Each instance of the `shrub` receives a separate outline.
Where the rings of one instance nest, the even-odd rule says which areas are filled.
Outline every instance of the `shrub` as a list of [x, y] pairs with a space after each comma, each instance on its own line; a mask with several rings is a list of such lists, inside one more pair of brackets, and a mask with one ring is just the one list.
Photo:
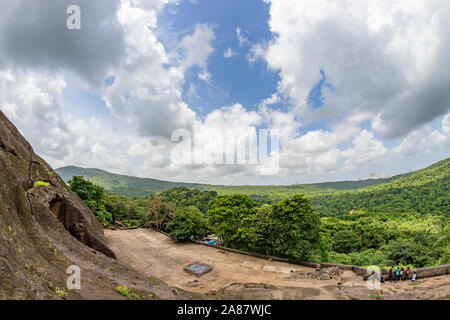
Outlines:
[[131, 292], [127, 286], [117, 286], [116, 289], [117, 292], [123, 296], [129, 299], [133, 299], [133, 298], [137, 299], [141, 299], [141, 297], [135, 293]]
[[95, 185], [91, 182], [79, 176], [75, 176], [68, 182], [70, 187], [85, 203], [91, 210], [95, 215], [98, 221], [103, 224], [107, 224], [112, 222], [112, 217], [111, 213], [106, 210], [105, 205], [105, 193], [104, 189], [100, 187]]
[[334, 236], [333, 247], [334, 251], [341, 253], [348, 253], [356, 251], [360, 246], [360, 240], [357, 234], [349, 230], [344, 230], [337, 232]]
[[55, 290], [55, 291], [59, 298], [64, 299], [65, 299], [68, 294], [64, 289], [60, 289], [58, 286]]
[[332, 252], [329, 253], [330, 261], [337, 264], [351, 265], [352, 263], [352, 261], [349, 255], [340, 253]]

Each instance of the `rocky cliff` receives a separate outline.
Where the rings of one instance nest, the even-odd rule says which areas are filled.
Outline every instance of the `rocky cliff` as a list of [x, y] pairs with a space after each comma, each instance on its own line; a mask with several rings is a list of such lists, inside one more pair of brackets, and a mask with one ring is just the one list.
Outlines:
[[[168, 299], [183, 297], [184, 293], [178, 293], [162, 283], [147, 279], [142, 275], [115, 260], [114, 252], [105, 244], [102, 227], [89, 209], [44, 160], [35, 154], [31, 146], [0, 110], [0, 299], [83, 299], [124, 298], [114, 289], [119, 285], [128, 285], [132, 290], [148, 297]], [[66, 289], [67, 269], [71, 264], [81, 268], [81, 290]]]

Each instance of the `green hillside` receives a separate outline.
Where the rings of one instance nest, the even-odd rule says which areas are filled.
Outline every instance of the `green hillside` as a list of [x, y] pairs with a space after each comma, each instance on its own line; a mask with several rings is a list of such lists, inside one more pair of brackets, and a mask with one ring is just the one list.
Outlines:
[[148, 178], [141, 178], [123, 175], [114, 174], [100, 169], [83, 168], [72, 166], [69, 166], [56, 169], [56, 171], [66, 183], [74, 176], [81, 176], [86, 178], [95, 184], [102, 187], [107, 190], [114, 193], [124, 195], [131, 197], [142, 197], [147, 196], [173, 188], [184, 186], [193, 189], [204, 189], [206, 185], [165, 181]]
[[327, 182], [323, 183], [283, 186], [229, 186], [187, 183], [173, 182], [147, 178], [140, 178], [110, 173], [106, 171], [98, 169], [89, 169], [71, 166], [56, 169], [57, 172], [66, 182], [74, 176], [83, 176], [95, 184], [100, 186], [111, 192], [132, 197], [140, 197], [147, 196], [170, 189], [183, 186], [192, 189], [196, 189], [204, 191], [215, 191], [219, 194], [224, 195], [229, 195], [238, 193], [250, 196], [258, 202], [263, 203], [276, 202], [280, 200], [288, 198], [299, 193], [311, 196], [331, 194], [344, 190], [352, 190], [379, 184], [393, 179], [370, 179], [358, 181]]
[[363, 210], [373, 212], [417, 212], [423, 214], [428, 214], [450, 216], [450, 157], [424, 169], [400, 176], [390, 181], [359, 189], [348, 191], [343, 191], [331, 194], [316, 197], [312, 197], [312, 206], [324, 216], [336, 216], [345, 214], [354, 209]]
[[364, 187], [377, 185], [394, 179], [398, 177], [387, 179], [369, 179], [357, 181], [346, 181], [330, 182], [311, 184], [301, 184], [285, 186], [276, 186], [272, 185], [264, 186], [220, 186], [214, 185], [206, 186], [205, 189], [215, 191], [221, 195], [244, 194], [250, 197], [257, 202], [261, 204], [268, 204], [277, 202], [291, 197], [297, 194], [302, 194], [311, 198], [316, 196], [331, 195], [341, 191], [347, 191], [359, 189]]
[[214, 191], [221, 195], [243, 194], [248, 196], [260, 204], [271, 204], [298, 194], [302, 194], [312, 199], [312, 207], [323, 216], [338, 216], [347, 214], [352, 209], [362, 210], [370, 212], [416, 212], [424, 214], [428, 213], [449, 216], [450, 200], [449, 194], [450, 186], [450, 157], [424, 169], [386, 179], [379, 179], [322, 183], [285, 186], [224, 186], [173, 182], [114, 174], [98, 169], [85, 169], [71, 166], [57, 169], [57, 171], [66, 182], [73, 176], [82, 176], [111, 192], [132, 197], [143, 197], [182, 186], [203, 191]]

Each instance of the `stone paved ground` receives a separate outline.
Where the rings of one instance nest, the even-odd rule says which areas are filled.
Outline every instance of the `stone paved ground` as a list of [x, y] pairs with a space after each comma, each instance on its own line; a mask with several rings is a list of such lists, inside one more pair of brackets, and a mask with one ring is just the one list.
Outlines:
[[[158, 279], [172, 286], [196, 293], [206, 293], [211, 297], [219, 299], [230, 299], [234, 298], [247, 299], [370, 299], [391, 299], [445, 299], [450, 297], [450, 275], [425, 279], [414, 285], [409, 281], [392, 284], [388, 283], [383, 285], [380, 291], [371, 291], [367, 289], [366, 282], [351, 271], [345, 271], [341, 275], [329, 280], [312, 279], [307, 275], [316, 271], [311, 268], [272, 261], [220, 250], [191, 243], [184, 244], [176, 243], [164, 235], [155, 231], [146, 229], [137, 229], [133, 230], [104, 230], [107, 243], [117, 256], [120, 261], [125, 263], [149, 277]], [[212, 271], [200, 277], [188, 274], [184, 271], [183, 267], [196, 261], [207, 264], [213, 267]]]

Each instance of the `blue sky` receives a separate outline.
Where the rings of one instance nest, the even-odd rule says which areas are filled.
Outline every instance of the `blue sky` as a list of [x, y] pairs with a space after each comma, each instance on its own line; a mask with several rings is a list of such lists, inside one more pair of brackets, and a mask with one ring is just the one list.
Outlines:
[[[306, 1], [298, 0], [91, 0], [32, 1], [19, 0], [7, 4], [0, 14], [0, 107], [32, 144], [36, 151], [54, 167], [69, 165], [100, 168], [117, 173], [170, 180], [222, 184], [277, 184], [306, 183], [388, 176], [421, 168], [450, 156], [450, 77], [442, 66], [450, 64], [450, 52], [447, 39], [450, 35], [450, 4], [442, 2], [424, 2], [417, 6], [410, 6], [407, 1], [380, 1], [348, 0], [329, 5], [329, 0]], [[251, 163], [247, 153], [254, 133], [263, 128], [277, 133], [281, 147], [267, 163]], [[175, 139], [182, 129], [195, 141], [194, 156], [203, 155], [201, 163], [181, 163], [177, 148], [184, 144]], [[244, 154], [245, 163], [211, 164], [223, 154], [237, 152], [231, 144], [224, 144], [220, 137], [247, 144]], [[80, 30], [66, 28], [67, 5], [79, 5], [81, 12]]]
[[[186, 95], [192, 83], [197, 88], [198, 98], [190, 100], [190, 106], [201, 115], [205, 115], [214, 109], [238, 102], [244, 105], [248, 110], [254, 110], [261, 101], [267, 97], [267, 93], [275, 92], [279, 79], [278, 72], [268, 70], [266, 62], [259, 60], [251, 65], [246, 58], [252, 43], [267, 42], [274, 38], [270, 31], [268, 23], [270, 6], [262, 1], [256, 0], [241, 1], [237, 0], [222, 1], [218, 0], [199, 0], [196, 4], [189, 1], [182, 2], [178, 5], [167, 5], [159, 18], [159, 22], [166, 34], [175, 35], [180, 39], [190, 30], [194, 30], [195, 24], [202, 23], [212, 25], [216, 36], [212, 42], [214, 49], [208, 60], [208, 70], [212, 75], [211, 83], [207, 84], [198, 78], [196, 70], [189, 70], [185, 76], [184, 93]], [[237, 27], [241, 29], [244, 37], [250, 41], [241, 47], [236, 34]], [[236, 54], [226, 60], [224, 57], [224, 52], [229, 48]], [[169, 40], [165, 44], [170, 47]]]

